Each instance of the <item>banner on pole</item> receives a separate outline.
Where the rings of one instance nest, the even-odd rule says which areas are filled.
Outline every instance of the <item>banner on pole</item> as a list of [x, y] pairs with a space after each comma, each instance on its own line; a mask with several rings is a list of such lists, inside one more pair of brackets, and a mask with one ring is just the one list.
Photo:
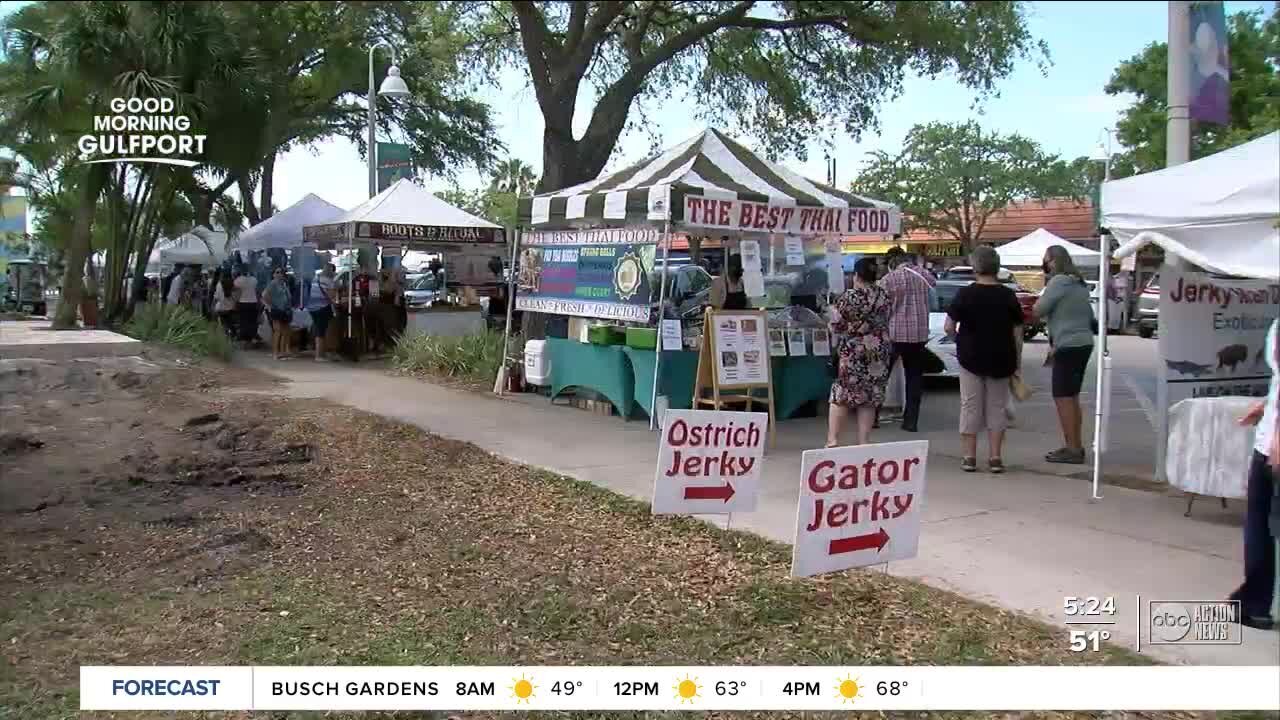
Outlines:
[[412, 179], [414, 175], [410, 146], [404, 144], [380, 142], [376, 144], [377, 150], [376, 163], [377, 191], [381, 192], [403, 178]]

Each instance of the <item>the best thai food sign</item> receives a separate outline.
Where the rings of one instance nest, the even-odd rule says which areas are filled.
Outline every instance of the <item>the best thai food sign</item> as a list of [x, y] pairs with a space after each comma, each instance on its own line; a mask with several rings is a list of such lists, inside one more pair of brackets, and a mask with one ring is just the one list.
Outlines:
[[1166, 267], [1161, 270], [1161, 287], [1159, 345], [1167, 406], [1188, 398], [1230, 396], [1266, 396], [1270, 377], [1265, 355], [1265, 340], [1270, 325], [1280, 312], [1280, 285], [1270, 281], [1227, 278]]
[[668, 410], [664, 417], [651, 511], [656, 514], [722, 514], [753, 511], [756, 506], [768, 417], [759, 413], [698, 410]]
[[791, 575], [807, 576], [911, 558], [917, 554], [926, 481], [928, 441], [910, 441], [805, 451], [803, 455]]
[[875, 207], [808, 207], [775, 205], [751, 201], [723, 199], [687, 194], [684, 203], [682, 223], [686, 226], [753, 232], [848, 235], [852, 234], [895, 235], [901, 233], [901, 213], [897, 208]]

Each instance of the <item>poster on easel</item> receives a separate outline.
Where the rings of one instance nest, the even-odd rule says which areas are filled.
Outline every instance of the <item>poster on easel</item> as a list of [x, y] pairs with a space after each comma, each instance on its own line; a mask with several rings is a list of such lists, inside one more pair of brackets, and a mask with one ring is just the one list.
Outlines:
[[740, 406], [749, 411], [757, 405], [764, 405], [769, 415], [769, 433], [771, 442], [774, 434], [774, 407], [772, 374], [770, 368], [771, 346], [766, 313], [761, 310], [733, 310], [719, 311], [709, 308], [706, 312], [693, 395], [693, 408], [724, 409], [728, 406]]

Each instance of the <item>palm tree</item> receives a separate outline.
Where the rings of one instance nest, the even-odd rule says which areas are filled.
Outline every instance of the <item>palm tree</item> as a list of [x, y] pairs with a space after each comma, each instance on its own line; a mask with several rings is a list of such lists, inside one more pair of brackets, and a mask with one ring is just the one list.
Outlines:
[[[245, 95], [253, 96], [252, 56], [237, 44], [238, 36], [219, 3], [90, 2], [34, 3], [15, 12], [6, 23], [6, 41], [0, 69], [0, 142], [17, 142], [33, 148], [51, 147], [45, 158], [55, 158], [64, 165], [62, 191], [75, 194], [62, 286], [63, 297], [53, 324], [57, 328], [74, 327], [81, 289], [80, 274], [90, 249], [97, 206], [106, 191], [109, 222], [121, 224], [111, 235], [107, 296], [119, 296], [111, 284], [119, 281], [129, 252], [144, 255], [138, 264], [145, 266], [148, 233], [173, 197], [172, 189], [195, 178], [191, 170], [75, 162], [74, 153], [78, 136], [93, 133], [93, 116], [110, 114], [109, 101], [116, 97], [173, 97], [179, 114], [189, 116], [195, 128], [210, 129], [228, 120], [226, 107], [239, 107]], [[200, 172], [216, 171], [216, 145], [211, 140]], [[167, 190], [157, 196], [154, 191], [158, 185]]]
[[515, 194], [520, 197], [529, 197], [536, 186], [538, 179], [531, 166], [516, 158], [510, 158], [499, 163], [495, 169], [491, 179], [490, 189], [503, 193]]

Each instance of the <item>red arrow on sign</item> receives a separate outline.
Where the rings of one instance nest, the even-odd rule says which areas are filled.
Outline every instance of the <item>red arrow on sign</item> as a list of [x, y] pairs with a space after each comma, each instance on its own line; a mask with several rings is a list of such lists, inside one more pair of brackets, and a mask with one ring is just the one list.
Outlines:
[[700, 500], [709, 499], [720, 499], [727, 503], [731, 497], [736, 493], [731, 483], [726, 482], [723, 486], [706, 486], [686, 487], [684, 490], [684, 499], [696, 499]]
[[830, 541], [828, 554], [833, 555], [875, 548], [879, 553], [889, 541], [889, 534], [882, 528], [876, 533], [867, 534], [851, 537], [838, 539]]

